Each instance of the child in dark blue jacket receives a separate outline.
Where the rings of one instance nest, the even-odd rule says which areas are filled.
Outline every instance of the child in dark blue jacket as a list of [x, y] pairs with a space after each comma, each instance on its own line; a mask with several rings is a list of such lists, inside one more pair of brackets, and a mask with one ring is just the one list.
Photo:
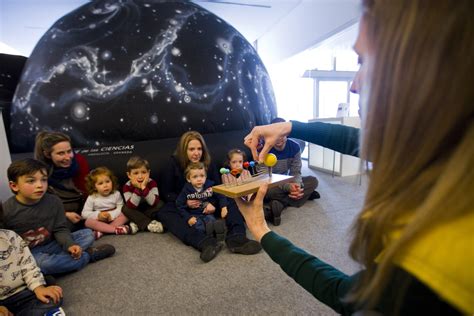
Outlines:
[[[227, 214], [227, 199], [222, 195], [213, 192], [212, 187], [214, 183], [207, 179], [206, 167], [200, 162], [189, 164], [185, 171], [185, 175], [187, 182], [183, 188], [176, 201], [177, 208], [181, 215], [187, 222], [189, 226], [193, 226], [197, 229], [211, 235], [215, 233], [218, 240], [224, 240], [225, 224], [223, 220], [216, 220], [213, 214], [218, 206], [221, 208], [221, 214], [224, 219]], [[188, 200], [200, 200], [199, 205], [192, 204], [188, 204]]]

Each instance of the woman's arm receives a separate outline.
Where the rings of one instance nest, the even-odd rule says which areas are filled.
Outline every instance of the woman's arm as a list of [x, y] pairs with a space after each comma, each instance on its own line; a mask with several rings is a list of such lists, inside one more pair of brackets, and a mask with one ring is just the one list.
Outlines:
[[355, 156], [359, 157], [359, 137], [360, 129], [338, 124], [334, 124], [319, 122], [302, 123], [297, 121], [291, 121], [292, 125], [290, 136], [296, 138], [304, 140], [323, 147], [331, 149], [344, 154]]
[[264, 249], [275, 263], [279, 264], [283, 271], [320, 301], [333, 309], [337, 312], [343, 314], [350, 314], [351, 310], [351, 306], [341, 301], [354, 285], [360, 274], [349, 276], [322, 261], [316, 257], [295, 246], [289, 241], [273, 232], [269, 232], [262, 237], [261, 244]]

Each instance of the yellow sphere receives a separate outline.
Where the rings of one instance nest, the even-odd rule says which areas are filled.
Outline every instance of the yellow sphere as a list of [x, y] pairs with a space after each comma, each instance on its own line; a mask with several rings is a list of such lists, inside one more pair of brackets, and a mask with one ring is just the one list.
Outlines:
[[273, 167], [277, 162], [277, 158], [275, 154], [271, 153], [268, 153], [264, 160], [264, 164], [268, 167]]

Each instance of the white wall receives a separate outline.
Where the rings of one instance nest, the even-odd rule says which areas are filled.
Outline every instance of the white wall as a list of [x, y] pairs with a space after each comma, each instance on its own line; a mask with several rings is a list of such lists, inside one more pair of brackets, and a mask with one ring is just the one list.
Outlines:
[[263, 61], [266, 66], [277, 63], [311, 47], [353, 24], [357, 21], [360, 15], [359, 1], [353, 0], [304, 0], [275, 25], [273, 28], [258, 39], [258, 52]]
[[0, 168], [0, 200], [6, 201], [5, 200], [12, 195], [8, 185], [7, 169], [11, 162], [10, 154], [5, 131], [2, 112], [0, 109]]

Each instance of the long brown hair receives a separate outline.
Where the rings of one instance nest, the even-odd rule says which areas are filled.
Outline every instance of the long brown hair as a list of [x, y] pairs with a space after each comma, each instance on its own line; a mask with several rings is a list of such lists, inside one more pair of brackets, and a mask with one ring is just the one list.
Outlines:
[[52, 168], [53, 163], [50, 157], [54, 145], [65, 141], [71, 144], [71, 140], [69, 136], [61, 132], [51, 131], [41, 131], [36, 135], [35, 142], [34, 154], [34, 158], [45, 163]]
[[[392, 272], [397, 255], [421, 234], [434, 225], [457, 218], [472, 211], [474, 203], [474, 127], [473, 123], [474, 101], [474, 90], [471, 82], [474, 71], [474, 2], [470, 0], [398, 0], [363, 0], [363, 15], [361, 23], [366, 23], [367, 35], [373, 54], [372, 63], [368, 65], [368, 75], [360, 97], [366, 108], [363, 118], [361, 156], [373, 163], [368, 190], [363, 208], [353, 227], [354, 237], [350, 249], [351, 256], [366, 267], [366, 272], [351, 296], [352, 300], [365, 303], [367, 307], [373, 307], [380, 297]], [[401, 236], [389, 244], [383, 243], [389, 238], [388, 233], [401, 230]], [[400, 222], [405, 217], [411, 218], [407, 223]], [[385, 254], [378, 258], [383, 249]]]
[[175, 150], [174, 155], [178, 160], [180, 165], [183, 170], [186, 168], [190, 161], [188, 157], [187, 152], [189, 142], [193, 140], [197, 140], [201, 143], [202, 149], [202, 156], [200, 161], [204, 164], [207, 170], [211, 162], [211, 158], [206, 144], [203, 137], [199, 132], [195, 131], [188, 131], [183, 134], [180, 139]]

